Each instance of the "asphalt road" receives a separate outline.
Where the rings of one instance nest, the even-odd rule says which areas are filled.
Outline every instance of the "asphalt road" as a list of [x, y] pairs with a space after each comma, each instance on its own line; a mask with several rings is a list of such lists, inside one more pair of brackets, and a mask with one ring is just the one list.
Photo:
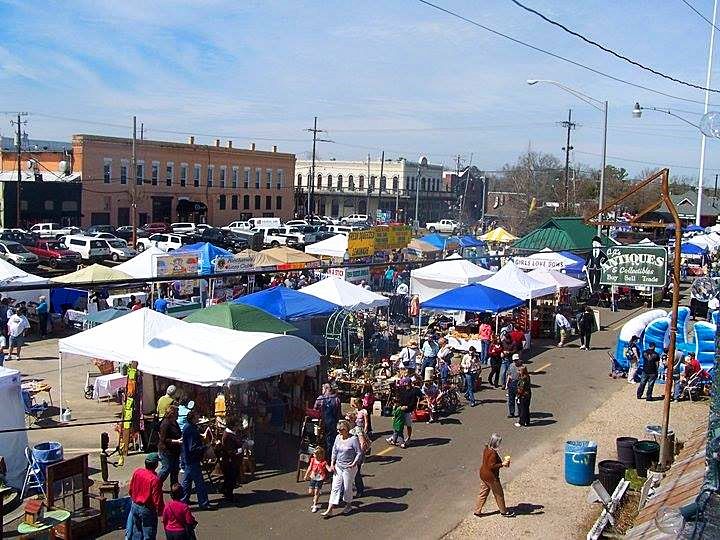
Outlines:
[[[363, 467], [366, 486], [366, 496], [353, 502], [355, 510], [349, 516], [337, 515], [327, 520], [309, 511], [311, 500], [304, 495], [306, 486], [295, 481], [295, 472], [264, 472], [260, 479], [238, 488], [236, 506], [222, 506], [216, 511], [196, 513], [199, 523], [198, 536], [206, 538], [227, 538], [236, 537], [269, 538], [274, 537], [295, 538], [303, 534], [318, 538], [367, 538], [368, 534], [381, 538], [438, 538], [452, 529], [472, 511], [478, 484], [477, 471], [483, 446], [491, 433], [498, 432], [503, 436], [503, 453], [512, 455], [513, 467], [503, 470], [503, 479], [507, 480], [525, 467], [532, 466], [534, 449], [544, 442], [562, 435], [603, 402], [618, 383], [608, 376], [609, 361], [606, 352], [614, 345], [618, 327], [636, 312], [611, 313], [602, 309], [604, 330], [593, 335], [593, 351], [580, 351], [576, 340], [561, 350], [549, 342], [537, 344], [528, 364], [533, 373], [532, 424], [530, 428], [517, 428], [507, 418], [504, 391], [484, 388], [478, 395], [483, 404], [474, 408], [465, 407], [460, 413], [437, 424], [416, 425], [411, 447], [404, 449], [388, 446], [384, 440], [390, 426], [389, 418], [373, 418], [374, 427], [380, 438], [373, 443], [373, 455]], [[525, 502], [520, 493], [505, 493], [509, 507]], [[327, 502], [329, 488], [326, 484], [322, 501]], [[562, 464], [558, 463], [557, 476], [563, 475]], [[120, 538], [122, 533], [117, 532], [107, 537]], [[494, 510], [492, 496], [487, 504]]]

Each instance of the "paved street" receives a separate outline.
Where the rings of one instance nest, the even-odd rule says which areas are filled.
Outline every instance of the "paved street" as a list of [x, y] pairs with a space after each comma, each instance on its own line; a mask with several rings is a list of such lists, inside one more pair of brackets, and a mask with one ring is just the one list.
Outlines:
[[[533, 372], [532, 426], [526, 429], [514, 427], [506, 415], [504, 391], [486, 388], [478, 394], [484, 404], [475, 408], [466, 407], [460, 413], [437, 424], [416, 425], [411, 448], [403, 449], [388, 446], [383, 439], [389, 433], [390, 419], [374, 417], [374, 426], [379, 437], [373, 445], [373, 455], [363, 468], [367, 489], [364, 498], [354, 501], [355, 511], [351, 516], [338, 515], [329, 520], [309, 512], [310, 500], [304, 496], [305, 484], [295, 482], [294, 453], [289, 448], [285, 460], [286, 471], [262, 470], [258, 479], [238, 489], [237, 508], [224, 506], [213, 512], [198, 513], [201, 537], [224, 538], [234, 537], [239, 526], [256, 537], [293, 537], [299, 528], [324, 537], [330, 534], [351, 538], [365, 537], [368, 530], [387, 538], [405, 537], [412, 522], [423, 526], [412, 532], [420, 538], [438, 538], [452, 529], [472, 511], [477, 484], [477, 469], [483, 444], [492, 432], [500, 432], [504, 438], [503, 449], [513, 457], [513, 466], [502, 475], [505, 482], [533, 463], [535, 449], [541, 444], [563, 434], [603, 403], [610, 391], [617, 388], [618, 382], [609, 377], [607, 351], [614, 345], [618, 327], [635, 311], [610, 312], [602, 309], [604, 330], [594, 334], [593, 351], [579, 351], [577, 341], [560, 350], [549, 343], [536, 343], [529, 365]], [[113, 420], [118, 405], [85, 400], [81, 393], [88, 364], [81, 359], [69, 359], [64, 366], [65, 399], [74, 412], [75, 422]], [[68, 454], [84, 451], [92, 452], [91, 464], [96, 466], [100, 431], [112, 431], [112, 425], [30, 432], [31, 441], [62, 439]], [[20, 367], [25, 375], [44, 378], [53, 385], [57, 380], [56, 344], [53, 339], [28, 346], [26, 360], [8, 362], [9, 367]], [[126, 481], [134, 467], [141, 463], [141, 456], [131, 456], [123, 469], [111, 469], [111, 478]], [[507, 492], [506, 497], [510, 507], [525, 502], [521, 493]], [[121, 538], [120, 531], [109, 534], [107, 538]], [[558, 462], [557, 476], [564, 474]], [[53, 393], [55, 401], [59, 397], [55, 386]], [[327, 501], [328, 486], [322, 500]]]

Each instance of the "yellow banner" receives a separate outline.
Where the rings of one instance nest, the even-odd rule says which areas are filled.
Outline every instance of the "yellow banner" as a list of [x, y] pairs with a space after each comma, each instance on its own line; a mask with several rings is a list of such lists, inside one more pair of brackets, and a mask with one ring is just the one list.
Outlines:
[[388, 249], [401, 249], [407, 247], [412, 238], [412, 231], [410, 226], [392, 226], [387, 229], [388, 231], [387, 238], [388, 236]]
[[377, 253], [377, 251], [384, 251], [390, 249], [389, 244], [389, 227], [376, 227], [372, 229], [375, 233], [374, 244], [374, 249]]
[[368, 257], [373, 255], [375, 250], [375, 231], [374, 229], [349, 232], [348, 238], [348, 251], [350, 258]]

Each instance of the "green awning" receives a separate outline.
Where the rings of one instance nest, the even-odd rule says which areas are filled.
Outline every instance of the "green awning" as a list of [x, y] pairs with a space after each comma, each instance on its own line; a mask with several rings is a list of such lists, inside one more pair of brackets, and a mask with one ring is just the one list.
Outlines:
[[[512, 247], [519, 250], [534, 251], [540, 251], [546, 248], [556, 252], [563, 251], [589, 251], [592, 247], [592, 240], [597, 234], [596, 228], [588, 225], [579, 217], [560, 217], [549, 219], [536, 229], [515, 242]], [[601, 238], [605, 247], [613, 244], [604, 234]]]
[[279, 334], [296, 331], [297, 328], [277, 318], [262, 310], [249, 305], [224, 303], [196, 311], [184, 319], [188, 323], [202, 323], [230, 329], [255, 332], [265, 332]]

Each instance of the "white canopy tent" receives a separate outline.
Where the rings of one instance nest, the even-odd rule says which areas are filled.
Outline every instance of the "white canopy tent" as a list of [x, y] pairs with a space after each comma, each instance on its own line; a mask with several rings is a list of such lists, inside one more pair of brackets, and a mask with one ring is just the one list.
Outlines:
[[305, 247], [305, 252], [312, 255], [338, 258], [342, 259], [347, 251], [348, 247], [348, 237], [342, 234], [338, 234], [331, 237]]
[[384, 296], [365, 289], [334, 276], [330, 276], [322, 280], [311, 285], [299, 289], [300, 292], [308, 294], [327, 301], [352, 311], [357, 311], [385, 306], [389, 305], [389, 299]]
[[714, 236], [706, 235], [699, 235], [694, 237], [687, 240], [687, 243], [693, 244], [698, 246], [704, 249], [707, 249], [712, 252], [717, 251], [720, 246], [720, 242], [717, 241]]
[[134, 278], [144, 278], [157, 277], [156, 258], [159, 255], [167, 255], [167, 253], [154, 245], [152, 245], [134, 257], [116, 266], [115, 269], [125, 273]]
[[493, 275], [492, 271], [483, 268], [459, 257], [452, 256], [444, 260], [411, 271], [410, 284], [410, 294], [419, 296], [421, 303], [450, 290], [472, 283], [484, 281]]
[[576, 263], [576, 261], [556, 252], [552, 251], [547, 247], [540, 251], [526, 257], [514, 257], [513, 261], [520, 269], [527, 270], [531, 270], [537, 268], [545, 268], [555, 270], [561, 270]]
[[20, 285], [24, 286], [29, 285], [38, 285], [37, 289], [18, 291], [11, 291], [7, 293], [3, 293], [3, 296], [8, 296], [14, 299], [18, 302], [37, 302], [40, 295], [49, 296], [49, 291], [47, 284], [49, 280], [29, 273], [0, 258], [0, 286], [5, 286]]
[[28, 445], [28, 441], [25, 422], [24, 407], [21, 392], [21, 375], [18, 370], [10, 369], [0, 366], [0, 402], [2, 406], [0, 410], [0, 428], [5, 429], [19, 429], [20, 431], [0, 434], [0, 455], [4, 457], [7, 471], [6, 478], [7, 484], [19, 490], [22, 488], [27, 464], [25, 453], [25, 449]]
[[530, 271], [527, 275], [540, 282], [555, 286], [556, 291], [561, 288], [576, 289], [581, 288], [587, 285], [586, 282], [572, 277], [556, 270], [541, 268], [537, 268], [537, 269]]
[[138, 360], [138, 368], [144, 372], [202, 386], [219, 386], [259, 380], [286, 372], [306, 370], [319, 364], [320, 354], [310, 343], [296, 336], [240, 331], [198, 323], [182, 323], [179, 327], [170, 328], [151, 339]]

